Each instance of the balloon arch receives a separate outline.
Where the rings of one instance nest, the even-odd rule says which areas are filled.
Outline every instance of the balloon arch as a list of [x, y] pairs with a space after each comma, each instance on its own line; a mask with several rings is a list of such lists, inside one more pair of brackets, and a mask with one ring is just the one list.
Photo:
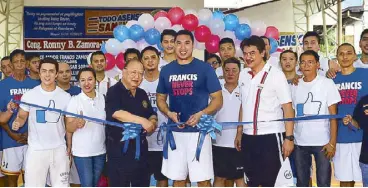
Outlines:
[[[270, 39], [271, 53], [276, 52], [278, 45], [277, 41], [279, 37], [279, 32], [277, 28], [273, 26], [266, 26], [263, 21], [255, 21], [251, 23], [247, 18], [238, 16], [234, 14], [225, 14], [220, 11], [212, 11], [208, 9], [202, 9], [197, 12], [192, 9], [183, 10], [181, 7], [173, 7], [167, 12], [162, 10], [158, 11], [153, 15], [146, 13], [142, 14], [137, 21], [133, 20], [128, 21], [126, 25], [119, 25], [113, 29], [113, 34], [114, 38], [109, 39], [101, 45], [101, 51], [105, 53], [107, 65], [106, 68], [107, 71], [114, 69], [116, 70], [112, 72], [118, 72], [123, 69], [125, 64], [124, 59], [124, 53], [127, 48], [134, 48], [141, 50], [148, 46], [153, 46], [160, 51], [163, 51], [160, 40], [161, 36], [161, 32], [165, 29], [172, 29], [176, 31], [185, 29], [193, 32], [195, 39], [194, 44], [196, 49], [202, 50], [206, 50], [210, 53], [217, 53], [219, 49], [219, 41], [223, 38], [227, 37], [234, 40], [236, 48], [236, 56], [241, 57], [242, 53], [240, 48], [240, 44], [243, 39], [248, 38], [252, 35], [265, 36]], [[90, 55], [87, 60], [89, 64]]]

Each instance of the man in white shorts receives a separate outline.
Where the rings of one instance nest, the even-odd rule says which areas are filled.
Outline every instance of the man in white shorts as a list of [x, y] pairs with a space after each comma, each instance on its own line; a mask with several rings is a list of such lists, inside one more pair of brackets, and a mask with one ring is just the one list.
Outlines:
[[[186, 30], [182, 30], [177, 33], [175, 40], [175, 52], [178, 59], [163, 67], [160, 73], [159, 82], [157, 89], [157, 106], [161, 112], [170, 118], [169, 123], [186, 122], [180, 128], [176, 127], [172, 127], [173, 135], [176, 145], [176, 149], [168, 148], [168, 158], [163, 160], [162, 173], [170, 179], [174, 180], [174, 186], [185, 187], [188, 173], [191, 182], [197, 182], [198, 186], [210, 186], [210, 179], [214, 177], [213, 170], [211, 139], [207, 134], [200, 154], [199, 160], [196, 159], [196, 151], [199, 134], [198, 130], [196, 126], [203, 114], [211, 115], [221, 108], [222, 104], [222, 98], [221, 87], [213, 69], [209, 64], [197, 59], [192, 56], [194, 38], [192, 33]], [[168, 95], [170, 100], [168, 106], [167, 101]], [[208, 104], [210, 96], [212, 101]]]
[[2, 128], [2, 133], [1, 137], [3, 149], [1, 170], [3, 174], [7, 175], [8, 179], [8, 187], [14, 187], [18, 186], [18, 177], [23, 173], [25, 162], [27, 147], [27, 138], [28, 124], [26, 123], [23, 128], [22, 128], [17, 131], [12, 131], [11, 128], [12, 123], [15, 118], [17, 113], [18, 106], [10, 100], [21, 100], [22, 95], [39, 84], [39, 81], [36, 81], [26, 76], [26, 68], [25, 51], [17, 49], [10, 54], [10, 58], [13, 69], [13, 75], [0, 82], [0, 124]]
[[[335, 78], [333, 79], [340, 93], [342, 101], [338, 104], [338, 113], [343, 114], [353, 114], [354, 109], [362, 97], [368, 94], [368, 83], [366, 79], [364, 79], [368, 73], [368, 69], [354, 68], [354, 62], [356, 59], [356, 55], [354, 47], [351, 44], [346, 43], [339, 45], [337, 52], [337, 57], [342, 71], [337, 73]], [[338, 120], [338, 129], [336, 151], [335, 156], [333, 160], [336, 179], [340, 181], [340, 187], [354, 187], [355, 182], [359, 182], [362, 181], [362, 176], [359, 164], [359, 158], [361, 150], [363, 131], [360, 129], [356, 130], [352, 130], [351, 126], [344, 125], [342, 120]]]
[[[28, 162], [25, 167], [25, 187], [41, 187], [45, 186], [48, 173], [50, 173], [51, 184], [56, 187], [65, 187], [69, 186], [69, 180], [70, 162], [66, 147], [65, 134], [65, 129], [64, 116], [60, 113], [34, 107], [22, 103], [16, 118], [12, 125], [12, 129], [16, 131], [23, 127], [28, 118], [29, 128], [28, 148], [26, 157]], [[35, 104], [41, 106], [65, 111], [71, 96], [60, 88], [56, 86], [56, 81], [58, 70], [58, 62], [51, 58], [44, 58], [40, 64], [40, 74], [41, 84], [23, 95], [21, 101], [26, 103]]]

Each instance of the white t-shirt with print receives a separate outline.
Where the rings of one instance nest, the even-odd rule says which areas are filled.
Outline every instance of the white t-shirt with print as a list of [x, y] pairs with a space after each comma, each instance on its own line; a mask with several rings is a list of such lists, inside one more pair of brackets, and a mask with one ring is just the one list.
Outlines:
[[[72, 149], [73, 155], [80, 157], [86, 157], [97, 156], [106, 153], [105, 140], [105, 127], [103, 124], [90, 121], [86, 120], [84, 127], [76, 130], [73, 134], [72, 141]], [[82, 92], [76, 96], [73, 96], [68, 105], [67, 111], [72, 113], [79, 114], [82, 112], [84, 116], [86, 116], [104, 120], [106, 119], [105, 104], [104, 96], [102, 94], [96, 93], [98, 95], [93, 99], [87, 96], [85, 93]], [[74, 117], [68, 115], [66, 117]]]
[[168, 64], [170, 62], [168, 62], [162, 58], [160, 58], [160, 61], [158, 66], [159, 70], [160, 72], [162, 68], [162, 67]]
[[[238, 120], [240, 107], [241, 103], [240, 94], [240, 90], [239, 86], [234, 89], [231, 94], [222, 84], [223, 105], [222, 108], [218, 111], [215, 117], [217, 122], [237, 122]], [[234, 141], [237, 133], [237, 129], [225, 129], [220, 132], [222, 133], [216, 133], [216, 139], [217, 140], [213, 141], [213, 145], [217, 146], [224, 147], [234, 148]]]
[[[20, 107], [22, 110], [29, 112], [28, 123], [28, 145], [34, 150], [45, 150], [54, 149], [64, 145], [65, 147], [65, 127], [64, 116], [57, 112], [50, 111], [21, 104]], [[55, 90], [50, 92], [46, 91], [39, 85], [25, 93], [22, 97], [21, 101], [24, 102], [34, 104], [41, 106], [46, 107], [57, 109], [65, 111], [70, 100], [71, 96], [66, 92], [57, 86]]]
[[104, 96], [106, 96], [108, 89], [109, 88], [116, 84], [118, 82], [113, 78], [112, 78], [105, 76], [103, 80], [102, 81], [98, 83], [97, 81], [96, 84], [96, 91]]
[[166, 116], [160, 111], [158, 110], [156, 96], [156, 91], [158, 84], [159, 79], [156, 80], [152, 82], [150, 82], [145, 79], [144, 78], [140, 86], [139, 87], [146, 91], [146, 92], [151, 103], [152, 107], [157, 114], [158, 118], [158, 127], [151, 135], [147, 136], [148, 144], [148, 150], [151, 151], [162, 151], [163, 149], [163, 143], [159, 143], [157, 142], [157, 138], [159, 127], [163, 122], [167, 122], [168, 120]]
[[368, 68], [368, 63], [364, 63], [360, 60], [362, 59], [358, 59], [354, 62], [353, 66], [356, 68]]
[[[317, 76], [314, 80], [310, 82], [306, 82], [301, 78], [297, 86], [291, 86], [292, 90], [293, 105], [296, 113], [295, 113], [297, 117], [309, 116], [314, 115], [329, 115], [328, 107], [341, 101], [341, 98], [339, 92], [334, 83], [333, 80], [327, 78], [323, 76]], [[330, 124], [328, 119], [323, 119], [321, 120], [316, 120], [296, 121], [294, 127], [295, 144], [302, 146], [322, 146], [328, 143], [330, 138]]]

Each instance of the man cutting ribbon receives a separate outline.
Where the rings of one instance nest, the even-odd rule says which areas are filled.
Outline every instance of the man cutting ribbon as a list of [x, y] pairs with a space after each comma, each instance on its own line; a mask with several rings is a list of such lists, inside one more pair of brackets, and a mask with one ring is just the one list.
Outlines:
[[[192, 32], [185, 30], [180, 30], [175, 37], [175, 52], [178, 59], [162, 68], [157, 89], [157, 103], [159, 110], [169, 118], [169, 123], [185, 122], [185, 126], [175, 127], [168, 128], [173, 131], [172, 135], [176, 144], [176, 148], [168, 148], [163, 152], [168, 152], [167, 157], [163, 160], [162, 173], [170, 179], [174, 180], [174, 186], [184, 187], [188, 173], [191, 182], [197, 182], [198, 186], [210, 186], [210, 180], [214, 175], [213, 169], [211, 139], [208, 135], [203, 136], [203, 146], [200, 155], [196, 151], [199, 135], [200, 128], [194, 127], [200, 122], [200, 118], [205, 114], [212, 114], [221, 108], [222, 104], [222, 96], [220, 84], [214, 71], [210, 65], [193, 57], [192, 55], [194, 38]], [[169, 95], [169, 103], [170, 109], [166, 101]], [[208, 102], [211, 96], [210, 105]], [[199, 159], [195, 160], [196, 155]]]

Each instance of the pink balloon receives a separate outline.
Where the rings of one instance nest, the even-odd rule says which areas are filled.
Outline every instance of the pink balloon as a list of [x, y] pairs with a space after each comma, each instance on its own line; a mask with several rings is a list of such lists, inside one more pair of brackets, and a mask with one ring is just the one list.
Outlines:
[[202, 25], [196, 28], [194, 33], [195, 37], [196, 38], [198, 42], [206, 42], [211, 35], [211, 31], [210, 30], [207, 26]]
[[107, 71], [110, 70], [115, 67], [116, 63], [115, 57], [111, 54], [110, 53], [106, 53], [105, 55], [106, 61], [106, 66], [105, 70]]
[[270, 27], [267, 27], [266, 31], [265, 36], [269, 38], [273, 38], [277, 40], [279, 39], [279, 32], [277, 28], [273, 26], [268, 26]]
[[168, 15], [169, 14], [165, 11], [162, 11], [162, 10], [158, 12], [154, 15], [154, 20], [155, 20], [160, 17], [167, 17]]
[[205, 43], [206, 50], [210, 53], [217, 53], [219, 49], [219, 47], [220, 37], [216, 35], [211, 35], [207, 41]]
[[172, 24], [173, 25], [177, 24], [181, 24], [181, 22], [183, 18], [185, 15], [184, 10], [179, 7], [174, 7], [170, 9], [168, 13], [168, 17], [170, 20]]
[[124, 54], [125, 53], [120, 53], [116, 56], [115, 61], [116, 59], [115, 63], [116, 61], [116, 66], [121, 70], [123, 69], [125, 65]]
[[190, 31], [194, 31], [198, 26], [199, 22], [197, 17], [196, 16], [192, 14], [189, 14], [185, 16], [184, 17], [182, 21], [182, 24], [183, 28]]

